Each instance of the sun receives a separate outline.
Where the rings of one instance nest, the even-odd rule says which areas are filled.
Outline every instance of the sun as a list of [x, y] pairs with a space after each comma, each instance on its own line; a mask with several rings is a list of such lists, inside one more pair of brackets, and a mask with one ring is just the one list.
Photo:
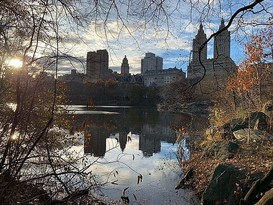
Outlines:
[[23, 63], [22, 62], [22, 61], [16, 58], [13, 58], [9, 60], [7, 64], [8, 64], [8, 66], [15, 68], [21, 68]]

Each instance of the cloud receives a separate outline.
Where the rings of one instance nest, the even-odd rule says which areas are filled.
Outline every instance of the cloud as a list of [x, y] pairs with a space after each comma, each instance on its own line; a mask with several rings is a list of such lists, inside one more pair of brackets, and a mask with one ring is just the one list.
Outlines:
[[[197, 33], [201, 21], [208, 38], [214, 32], [218, 30], [221, 18], [222, 17], [227, 21], [234, 12], [240, 7], [250, 2], [243, 0], [238, 4], [225, 1], [209, 1], [209, 9], [203, 11], [201, 10], [208, 1], [193, 0], [192, 5], [182, 2], [179, 4], [175, 1], [164, 4], [166, 10], [164, 15], [158, 17], [157, 21], [151, 17], [148, 13], [142, 18], [138, 18], [141, 13], [144, 14], [139, 5], [136, 11], [132, 9], [130, 15], [127, 15], [126, 5], [121, 5], [120, 10], [120, 14], [123, 19], [117, 18], [117, 14], [113, 9], [110, 13], [107, 22], [99, 19], [93, 21], [84, 29], [64, 33], [63, 46], [63, 50], [71, 55], [85, 59], [88, 51], [95, 51], [101, 49], [107, 49], [109, 54], [109, 66], [115, 71], [120, 72], [120, 66], [125, 54], [129, 62], [131, 73], [140, 73], [141, 58], [143, 58], [146, 52], [152, 52], [159, 56], [163, 57], [164, 63], [164, 68], [175, 67], [186, 69], [189, 59], [190, 50], [192, 49], [192, 40]], [[241, 46], [238, 42], [239, 37], [244, 38], [246, 30], [250, 34], [253, 27], [246, 26], [237, 32], [236, 22], [234, 22], [229, 30], [232, 31], [232, 46], [231, 55], [237, 58], [235, 62], [239, 61], [238, 55], [234, 52], [240, 52], [240, 59], [243, 58], [242, 53], [242, 49], [237, 49]], [[249, 14], [247, 18], [249, 22], [254, 22], [254, 20], [263, 21], [261, 14], [259, 18], [257, 15]], [[211, 53], [213, 38], [208, 47], [208, 53]], [[272, 2], [265, 0], [271, 6]], [[237, 36], [233, 35], [236, 31]]]

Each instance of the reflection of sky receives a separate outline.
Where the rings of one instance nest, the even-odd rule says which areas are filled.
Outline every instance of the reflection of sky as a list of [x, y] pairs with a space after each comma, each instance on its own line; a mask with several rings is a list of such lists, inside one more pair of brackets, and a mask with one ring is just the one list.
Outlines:
[[[125, 188], [130, 187], [125, 191], [125, 196], [128, 196], [131, 202], [141, 202], [141, 204], [189, 204], [189, 195], [182, 190], [174, 190], [175, 186], [179, 179], [179, 175], [181, 174], [181, 167], [179, 167], [176, 157], [177, 144], [173, 144], [165, 142], [161, 142], [161, 152], [155, 153], [150, 157], [144, 157], [141, 150], [139, 150], [139, 136], [132, 133], [131, 138], [132, 140], [127, 142], [124, 152], [122, 152], [118, 143], [114, 135], [106, 139], [106, 147], [107, 151], [104, 158], [96, 158], [89, 155], [86, 162], [92, 162], [98, 159], [97, 163], [91, 166], [91, 171], [99, 176], [100, 182], [104, 183], [108, 183], [102, 188], [102, 192], [111, 199], [116, 200], [120, 200], [122, 193]], [[77, 150], [83, 155], [83, 149], [77, 146]], [[142, 174], [143, 180], [138, 182], [138, 176]]]
[[108, 113], [108, 115], [113, 114], [120, 114], [117, 112], [101, 111], [84, 110], [77, 110], [75, 111], [70, 111], [67, 113], [74, 114], [103, 114], [107, 115]]
[[131, 106], [88, 106], [88, 107], [85, 105], [62, 105], [59, 107], [64, 108], [68, 111], [69, 114], [103, 114], [107, 115], [114, 114], [120, 114], [119, 112], [109, 111], [94, 110], [92, 109], [101, 108], [107, 108], [111, 109], [120, 108], [131, 108]]

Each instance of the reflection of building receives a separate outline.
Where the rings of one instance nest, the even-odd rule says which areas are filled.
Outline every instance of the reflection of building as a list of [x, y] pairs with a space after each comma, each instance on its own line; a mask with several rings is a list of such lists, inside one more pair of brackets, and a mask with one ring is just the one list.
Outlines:
[[120, 147], [123, 153], [124, 149], [125, 150], [127, 142], [127, 132], [120, 132], [119, 135], [119, 141]]
[[161, 113], [160, 115], [154, 123], [156, 124], [152, 124], [148, 123], [143, 124], [141, 132], [141, 134], [139, 134], [139, 149], [142, 150], [144, 156], [151, 156], [154, 154], [152, 153], [157, 153], [161, 151], [161, 141], [166, 141], [170, 143], [174, 143], [176, 140], [176, 134], [174, 130], [170, 128], [171, 118], [171, 116], [167, 114]]
[[141, 60], [141, 74], [145, 74], [146, 71], [158, 70], [162, 70], [163, 68], [163, 58], [159, 57], [160, 56], [155, 56], [155, 54], [148, 52], [150, 53], [146, 53], [144, 58], [142, 59]]
[[122, 63], [121, 68], [121, 74], [124, 75], [129, 75], [129, 68], [128, 59], [125, 57], [127, 56], [125, 56]]
[[97, 52], [88, 52], [87, 54], [86, 71], [86, 75], [92, 80], [107, 79], [109, 72], [109, 65], [108, 54], [107, 50], [97, 50]]
[[170, 141], [167, 139], [171, 136], [173, 136], [174, 143], [176, 135], [175, 133], [170, 127], [166, 125], [168, 119], [164, 117], [158, 119], [157, 124], [153, 126], [149, 124], [144, 124], [142, 128], [141, 134], [139, 136], [139, 149], [142, 150], [144, 156], [151, 156], [154, 154], [152, 153], [157, 153], [161, 151], [161, 141]]
[[148, 157], [153, 155], [153, 153], [157, 153], [160, 152], [161, 148], [161, 144], [160, 139], [157, 135], [158, 134], [152, 134], [146, 135], [140, 134], [139, 137], [139, 150], [141, 150], [142, 151], [144, 156]]
[[102, 130], [98, 129], [100, 130], [93, 130], [89, 132], [87, 132], [84, 136], [84, 153], [87, 154], [91, 154], [96, 157], [102, 157], [105, 155], [106, 149], [106, 138], [108, 137], [107, 133], [105, 136], [105, 134]]
[[[110, 149], [117, 145], [119, 146], [121, 151], [124, 152], [130, 142], [134, 142], [132, 147], [138, 146], [139, 150], [142, 150], [144, 156], [150, 156], [161, 151], [161, 140], [170, 143], [175, 143], [176, 139], [176, 132], [169, 126], [175, 122], [180, 121], [185, 118], [176, 118], [168, 113], [160, 113], [149, 110], [142, 110], [131, 108], [130, 109], [118, 108], [120, 115], [80, 115], [75, 122], [75, 130], [77, 126], [80, 129], [84, 125], [85, 134], [84, 139], [84, 152], [96, 156], [103, 157], [108, 148]], [[107, 138], [111, 138], [110, 144], [107, 144]], [[139, 137], [134, 137], [134, 135], [138, 135]], [[90, 108], [86, 108], [86, 110], [90, 110]], [[137, 141], [139, 138], [139, 145]]]
[[[204, 79], [200, 82], [199, 91], [203, 93], [207, 93], [222, 89], [225, 85], [226, 81], [231, 74], [235, 71], [236, 67], [234, 62], [230, 56], [230, 33], [227, 29], [215, 37], [214, 42], [214, 55], [212, 59], [207, 59], [207, 45], [202, 49], [200, 59], [206, 70], [206, 74]], [[192, 83], [196, 82], [204, 75], [204, 70], [199, 61], [199, 50], [202, 45], [207, 39], [206, 35], [203, 28], [201, 23], [197, 34], [193, 40], [192, 58], [189, 64], [188, 69], [187, 78], [192, 81]], [[225, 27], [223, 18], [219, 27], [219, 30]]]
[[170, 68], [168, 69], [160, 70], [156, 70], [146, 71], [144, 75], [143, 76], [143, 81], [145, 86], [161, 86], [185, 79], [185, 74], [183, 71], [176, 68]]

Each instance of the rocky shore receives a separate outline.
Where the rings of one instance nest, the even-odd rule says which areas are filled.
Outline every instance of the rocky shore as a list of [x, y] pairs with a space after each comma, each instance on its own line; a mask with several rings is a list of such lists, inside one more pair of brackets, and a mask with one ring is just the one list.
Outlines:
[[185, 130], [181, 130], [181, 134], [178, 140], [180, 142], [186, 143], [190, 150], [190, 159], [186, 161], [183, 155], [185, 150], [179, 149], [180, 162], [184, 173], [176, 187], [178, 189], [192, 189], [200, 200], [200, 204], [207, 205], [235, 205], [254, 204], [265, 205], [273, 204], [273, 131], [272, 127], [273, 111], [273, 103], [264, 106], [263, 112], [251, 112], [248, 117], [243, 119], [233, 119], [221, 126], [217, 127], [211, 127], [206, 130], [204, 137], [200, 139], [196, 139], [188, 134]]

